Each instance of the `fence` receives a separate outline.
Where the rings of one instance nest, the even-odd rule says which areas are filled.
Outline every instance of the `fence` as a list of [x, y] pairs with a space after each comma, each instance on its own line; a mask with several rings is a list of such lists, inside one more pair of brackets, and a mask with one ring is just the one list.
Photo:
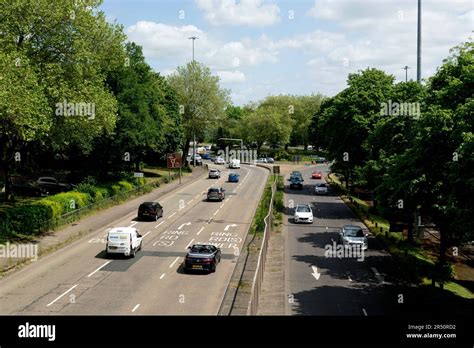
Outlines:
[[275, 176], [275, 179], [271, 187], [272, 191], [268, 213], [264, 219], [265, 226], [264, 230], [263, 239], [261, 244], [260, 251], [258, 257], [257, 266], [252, 283], [252, 287], [250, 297], [248, 304], [247, 315], [256, 315], [258, 310], [259, 299], [262, 285], [265, 267], [265, 263], [267, 252], [268, 242], [272, 226], [273, 220], [273, 205], [277, 182], [277, 176]]

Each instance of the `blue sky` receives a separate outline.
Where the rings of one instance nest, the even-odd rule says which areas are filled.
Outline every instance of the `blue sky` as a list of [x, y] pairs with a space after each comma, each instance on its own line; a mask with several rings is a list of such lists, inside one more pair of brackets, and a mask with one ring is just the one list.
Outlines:
[[[291, 1], [253, 0], [105, 0], [101, 7], [108, 19], [123, 24], [129, 39], [143, 46], [146, 59], [154, 69], [164, 75], [172, 73], [176, 67], [187, 63], [192, 58], [190, 35], [199, 36], [195, 48], [195, 58], [210, 67], [214, 74], [220, 76], [222, 87], [230, 89], [233, 102], [238, 105], [262, 99], [271, 94], [303, 94], [320, 93], [331, 96], [345, 88], [348, 74], [369, 67], [379, 68], [396, 77], [398, 81], [404, 80], [403, 65], [410, 65], [409, 78], [416, 79], [416, 0], [295, 0]], [[424, 78], [431, 76], [449, 53], [450, 48], [471, 38], [474, 21], [473, 0], [423, 0], [423, 37], [422, 74]]]

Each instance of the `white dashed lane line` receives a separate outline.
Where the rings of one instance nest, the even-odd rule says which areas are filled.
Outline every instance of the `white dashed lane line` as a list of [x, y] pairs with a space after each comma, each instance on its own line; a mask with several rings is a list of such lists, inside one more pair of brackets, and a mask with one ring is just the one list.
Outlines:
[[218, 209], [214, 212], [213, 216], [217, 215], [217, 213], [218, 213], [220, 209]]
[[169, 268], [172, 268], [176, 262], [181, 258], [179, 256], [177, 257], [176, 258], [170, 265]]
[[69, 289], [55, 299], [51, 302], [48, 305], [47, 303], [47, 307], [51, 306], [53, 304], [64, 296], [78, 286], [78, 284], [73, 285], [70, 289]]
[[160, 277], [160, 279], [163, 279], [164, 278], [166, 274], [164, 272]]
[[132, 310], [132, 312], [134, 312], [139, 308], [140, 304], [137, 304]]
[[144, 238], [149, 234], [152, 232], [150, 231], [149, 231], [144, 235], [141, 237]]
[[173, 213], [169, 216], [168, 217], [169, 220], [171, 218], [177, 213], [175, 212]]
[[200, 234], [204, 229], [204, 227], [202, 227], [197, 233], [197, 235], [201, 235]]
[[166, 221], [161, 221], [159, 224], [154, 227], [156, 229], [157, 228], [165, 222]]
[[193, 238], [187, 245], [185, 248], [186, 251], [191, 244], [192, 246], [192, 244], [194, 240]]
[[106, 262], [95, 270], [88, 275], [87, 277], [91, 277], [93, 275], [108, 264], [112, 262], [112, 260], [110, 260]]

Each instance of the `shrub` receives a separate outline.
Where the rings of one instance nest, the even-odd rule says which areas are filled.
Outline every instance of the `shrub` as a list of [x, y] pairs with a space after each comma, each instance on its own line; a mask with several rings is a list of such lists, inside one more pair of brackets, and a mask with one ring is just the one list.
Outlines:
[[126, 192], [132, 190], [134, 187], [134, 185], [129, 182], [125, 181], [126, 180], [122, 180], [117, 183], [119, 184], [121, 188], [121, 192]]

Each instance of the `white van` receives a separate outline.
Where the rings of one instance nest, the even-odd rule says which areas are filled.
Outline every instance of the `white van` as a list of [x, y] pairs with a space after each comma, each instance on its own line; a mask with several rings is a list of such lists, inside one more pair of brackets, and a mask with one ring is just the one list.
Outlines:
[[237, 169], [240, 168], [240, 160], [238, 159], [232, 159], [229, 164], [229, 168], [233, 169]]
[[111, 254], [123, 254], [130, 257], [135, 257], [135, 253], [141, 249], [142, 245], [142, 237], [139, 232], [136, 228], [128, 227], [120, 227], [111, 229], [108, 233], [106, 248], [106, 255], [108, 256]]

